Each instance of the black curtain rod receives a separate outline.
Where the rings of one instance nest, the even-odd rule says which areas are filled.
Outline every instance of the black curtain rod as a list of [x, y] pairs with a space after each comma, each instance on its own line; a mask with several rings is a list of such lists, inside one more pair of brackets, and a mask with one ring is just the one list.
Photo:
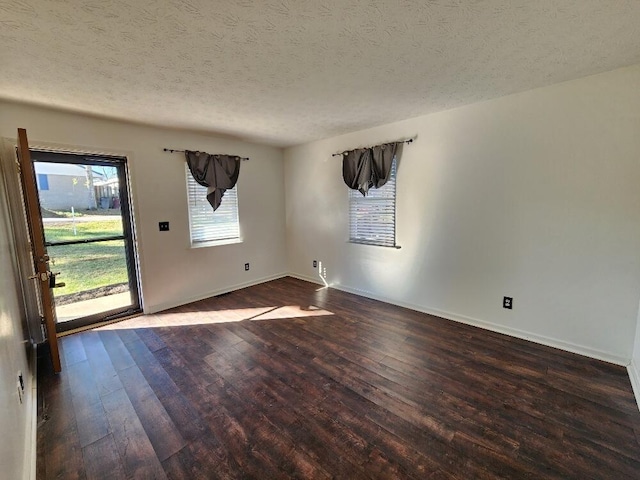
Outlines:
[[[384, 144], [391, 143], [404, 143], [409, 144], [413, 142], [415, 140], [413, 139], [407, 139], [409, 140], [405, 140], [396, 142], [387, 142]], [[353, 150], [348, 150], [346, 151], [332, 154], [332, 156], [341, 156], [350, 151], [352, 151]], [[367, 148], [372, 148], [370, 147], [364, 147]]]
[[[184, 150], [180, 150], [164, 148], [163, 149], [164, 152], [173, 153], [183, 153], [186, 151]], [[246, 161], [250, 159], [247, 157], [240, 157], [241, 160]], [[234, 155], [228, 155], [231, 156], [236, 156]]]

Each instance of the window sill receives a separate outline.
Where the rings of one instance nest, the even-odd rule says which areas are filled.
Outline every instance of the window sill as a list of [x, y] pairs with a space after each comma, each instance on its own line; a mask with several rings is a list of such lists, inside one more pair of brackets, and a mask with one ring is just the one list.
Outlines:
[[236, 244], [243, 243], [242, 238], [235, 238], [231, 239], [221, 240], [202, 242], [194, 243], [191, 244], [190, 248], [195, 249], [211, 247], [218, 246]]
[[385, 245], [373, 243], [355, 241], [353, 240], [347, 240], [347, 244], [348, 243], [355, 245], [359, 245], [377, 247], [395, 249], [397, 250], [402, 248], [400, 245]]

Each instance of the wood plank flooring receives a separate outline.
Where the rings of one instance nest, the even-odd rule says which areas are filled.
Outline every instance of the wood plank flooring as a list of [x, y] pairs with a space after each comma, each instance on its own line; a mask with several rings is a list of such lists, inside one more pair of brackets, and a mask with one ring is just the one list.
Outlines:
[[64, 372], [55, 376], [42, 356], [39, 369], [37, 479], [264, 479], [387, 478], [400, 479], [591, 478], [640, 479], [640, 416], [625, 368], [587, 358], [289, 278], [285, 278], [153, 315], [143, 316], [100, 329], [64, 337], [60, 342]]

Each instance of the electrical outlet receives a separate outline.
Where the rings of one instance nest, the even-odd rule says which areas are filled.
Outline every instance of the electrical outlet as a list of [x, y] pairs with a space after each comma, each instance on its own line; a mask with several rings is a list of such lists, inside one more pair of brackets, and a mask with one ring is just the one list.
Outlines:
[[508, 309], [512, 309], [513, 303], [513, 298], [511, 297], [505, 297], [507, 296], [503, 297], [503, 308]]
[[245, 263], [244, 267], [245, 271], [249, 271], [250, 269], [250, 265], [249, 263]]
[[159, 231], [169, 231], [169, 222], [159, 222]]
[[313, 267], [316, 268], [317, 268], [317, 260], [313, 260]]

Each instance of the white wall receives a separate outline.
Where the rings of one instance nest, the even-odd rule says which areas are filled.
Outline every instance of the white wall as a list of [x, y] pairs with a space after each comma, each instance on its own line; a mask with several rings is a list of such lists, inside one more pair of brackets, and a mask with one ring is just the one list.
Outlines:
[[[149, 313], [280, 275], [286, 272], [283, 170], [282, 150], [231, 139], [124, 123], [9, 103], [0, 103], [0, 137], [16, 138], [17, 127], [27, 128], [31, 147], [57, 145], [77, 150], [127, 155], [131, 176], [134, 215], [137, 229], [145, 313]], [[239, 211], [243, 242], [238, 244], [190, 249], [184, 157], [179, 154], [169, 154], [162, 151], [163, 147], [233, 154], [250, 157], [250, 161], [243, 162], [238, 183]], [[158, 232], [158, 221], [170, 221], [170, 232]], [[249, 272], [244, 271], [245, 262], [252, 264]]]
[[[289, 271], [297, 276], [313, 278], [312, 259], [322, 260], [327, 268], [327, 280], [335, 287], [360, 292], [396, 303], [624, 364], [631, 358], [640, 289], [640, 65], [595, 76], [294, 147], [285, 150], [286, 211]], [[341, 179], [341, 159], [330, 155], [337, 151], [416, 136], [414, 144], [405, 147], [398, 173], [397, 226], [399, 250], [348, 244], [347, 190]], [[514, 296], [513, 311], [502, 309], [502, 296]]]
[[[0, 170], [0, 273], [0, 347], [0, 431], [2, 435], [0, 442], [0, 477], [10, 479], [28, 478], [31, 473], [31, 457], [35, 452], [35, 438], [32, 438], [32, 428], [36, 413], [33, 409], [34, 397], [29, 357], [30, 349], [22, 304], [21, 294], [16, 287], [16, 279], [12, 240], [4, 186], [4, 179]], [[22, 372], [25, 383], [24, 397], [21, 405], [17, 386], [18, 372]]]

